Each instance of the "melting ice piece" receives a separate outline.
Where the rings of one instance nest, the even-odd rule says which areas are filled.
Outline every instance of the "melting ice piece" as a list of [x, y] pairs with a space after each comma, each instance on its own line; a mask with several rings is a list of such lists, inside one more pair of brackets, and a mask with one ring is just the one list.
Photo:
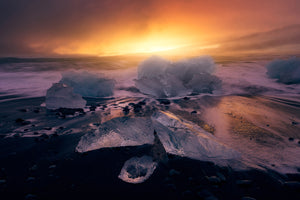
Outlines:
[[97, 75], [84, 71], [76, 72], [72, 71], [70, 72], [65, 72], [62, 74], [62, 78], [60, 82], [68, 85], [74, 88], [74, 92], [79, 94], [85, 97], [104, 97], [113, 95], [114, 85], [115, 87], [115, 81], [111, 79], [106, 78], [102, 75]]
[[217, 77], [212, 74], [215, 69], [215, 65], [213, 60], [210, 56], [205, 56], [183, 60], [182, 61], [174, 62], [173, 63], [156, 56], [152, 56], [140, 64], [138, 68], [138, 78], [135, 82], [137, 88], [143, 93], [158, 97], [165, 97], [184, 96], [193, 93], [199, 94], [200, 93], [212, 93], [216, 89], [220, 88], [221, 84], [221, 80]]
[[115, 118], [102, 124], [98, 130], [86, 134], [86, 135], [82, 136], [80, 141], [75, 150], [79, 152], [84, 152], [98, 149], [108, 147], [134, 146], [137, 146], [145, 144], [153, 144], [154, 140], [154, 136], [153, 134], [154, 130], [152, 126], [151, 119], [149, 118], [135, 118], [122, 117], [118, 118]]
[[118, 177], [122, 180], [126, 182], [135, 184], [144, 182], [145, 181], [151, 176], [156, 168], [157, 164], [157, 163], [153, 161], [152, 157], [148, 156], [144, 156], [140, 157], [134, 157], [126, 161]]
[[80, 95], [73, 92], [73, 88], [61, 83], [54, 83], [51, 88], [48, 89], [46, 95], [46, 107], [49, 109], [69, 108], [81, 108], [85, 107], [86, 103], [86, 102]]
[[287, 60], [277, 60], [273, 61], [267, 65], [267, 74], [270, 78], [274, 78], [278, 79], [278, 82], [281, 82], [287, 84], [295, 84], [300, 83], [300, 59], [298, 58], [291, 58]]
[[194, 159], [206, 161], [213, 161], [225, 159], [231, 159], [239, 157], [239, 153], [234, 150], [227, 147], [220, 143], [215, 140], [214, 136], [206, 132], [198, 126], [192, 123], [182, 120], [171, 113], [167, 112], [160, 111], [152, 114], [153, 125], [155, 130], [167, 153], [173, 154]]

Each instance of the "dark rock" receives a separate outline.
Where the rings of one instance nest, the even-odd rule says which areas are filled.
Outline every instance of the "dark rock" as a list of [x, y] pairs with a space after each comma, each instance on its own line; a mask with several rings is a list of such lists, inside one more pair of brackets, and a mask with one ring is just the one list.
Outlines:
[[138, 113], [142, 111], [142, 106], [139, 104], [134, 104], [133, 107], [135, 113]]
[[145, 101], [142, 101], [138, 102], [138, 104], [144, 106], [142, 105], [146, 105], [146, 102]]
[[294, 141], [294, 138], [291, 137], [287, 140], [291, 141]]
[[19, 125], [28, 125], [32, 122], [28, 121], [25, 121], [24, 119], [20, 118], [16, 119], [15, 122]]
[[58, 115], [64, 117], [67, 115], [73, 115], [77, 112], [81, 113], [79, 114], [84, 114], [84, 110], [81, 108], [72, 109], [70, 108], [60, 108], [55, 110], [57, 116]]
[[47, 130], [52, 130], [52, 127], [45, 127], [42, 129]]
[[161, 103], [159, 104], [169, 105], [171, 103], [170, 100], [166, 99], [156, 99]]
[[89, 111], [95, 111], [96, 110], [96, 106], [95, 105], [91, 105], [89, 109], [91, 110]]
[[268, 124], [265, 126], [269, 127], [271, 125]]
[[123, 112], [125, 115], [129, 114], [130, 110], [128, 106], [127, 106], [123, 108]]
[[292, 120], [292, 125], [296, 125], [300, 123], [293, 121]]
[[196, 112], [195, 110], [190, 113], [192, 114], [197, 114], [197, 110]]
[[32, 133], [35, 135], [36, 135], [40, 134], [37, 132]]
[[19, 109], [20, 112], [28, 112], [30, 110], [26, 109]]
[[189, 97], [185, 97], [182, 99], [186, 100], [190, 100], [190, 98]]

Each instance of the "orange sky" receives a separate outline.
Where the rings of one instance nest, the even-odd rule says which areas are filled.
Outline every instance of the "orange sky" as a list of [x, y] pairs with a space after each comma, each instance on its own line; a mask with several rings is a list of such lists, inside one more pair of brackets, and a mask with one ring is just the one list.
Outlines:
[[[276, 51], [285, 47], [288, 52], [298, 53], [299, 48], [300, 0], [254, 0], [250, 1], [240, 0], [212, 0], [208, 1], [198, 0], [106, 0], [99, 1], [93, 0], [47, 0], [43, 1], [35, 0], [22, 1], [12, 0], [0, 1], [0, 25], [5, 28], [0, 30], [0, 55], [88, 55], [100, 55], [98, 56], [143, 53], [158, 54], [164, 51], [176, 54], [181, 53], [189, 54], [216, 53], [220, 54], [234, 51], [257, 52], [262, 50], [266, 52], [271, 50]], [[266, 43], [266, 48], [261, 47]]]

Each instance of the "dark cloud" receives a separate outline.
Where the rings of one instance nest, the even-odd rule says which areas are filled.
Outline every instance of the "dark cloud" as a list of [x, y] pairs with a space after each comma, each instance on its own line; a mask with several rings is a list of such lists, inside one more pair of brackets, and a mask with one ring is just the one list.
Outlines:
[[282, 46], [285, 45], [293, 45], [300, 44], [300, 25], [293, 25], [291, 26], [290, 26], [265, 32], [257, 33], [243, 37], [227, 42], [223, 43], [223, 47], [228, 49], [229, 50], [250, 50], [265, 49]]

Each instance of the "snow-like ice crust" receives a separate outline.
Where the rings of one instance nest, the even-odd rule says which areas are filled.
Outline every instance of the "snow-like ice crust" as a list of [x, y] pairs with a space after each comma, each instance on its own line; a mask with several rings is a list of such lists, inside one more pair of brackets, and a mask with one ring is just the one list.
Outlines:
[[124, 166], [122, 168], [120, 173], [118, 177], [122, 180], [126, 182], [135, 184], [144, 182], [145, 181], [151, 176], [156, 168], [157, 164], [158, 163], [154, 162], [152, 157], [148, 156], [143, 156], [141, 157], [133, 157], [125, 162]]
[[267, 75], [271, 78], [277, 79], [278, 81], [279, 82], [287, 84], [295, 84], [300, 83], [300, 58], [291, 58], [287, 60], [277, 60], [273, 61], [267, 65]]
[[74, 108], [84, 108], [86, 104], [86, 102], [80, 95], [73, 92], [73, 88], [61, 83], [54, 83], [51, 88], [48, 89], [46, 95], [46, 107], [49, 109], [69, 108], [73, 109]]
[[74, 88], [74, 92], [79, 94], [85, 97], [103, 97], [112, 96], [114, 91], [115, 81], [111, 79], [106, 78], [102, 75], [98, 75], [85, 71], [70, 71], [62, 73], [62, 78], [59, 83], [63, 83]]
[[119, 118], [115, 118], [102, 124], [99, 129], [88, 133], [82, 137], [79, 143], [76, 148], [76, 151], [80, 152], [84, 152], [102, 148], [110, 147], [133, 146], [137, 146], [145, 144], [153, 144], [154, 140], [153, 129], [150, 118], [135, 118], [121, 117]]
[[229, 148], [218, 142], [215, 139], [211, 134], [206, 132], [198, 126], [190, 122], [185, 121], [177, 117], [171, 113], [162, 111], [158, 111], [152, 115], [153, 125], [157, 133], [159, 138], [163, 145], [167, 153], [173, 154], [194, 159], [208, 161], [214, 161], [218, 159], [233, 159], [239, 157], [239, 153], [234, 150]]
[[212, 93], [216, 89], [221, 88], [221, 83], [220, 79], [212, 74], [215, 70], [215, 64], [213, 60], [210, 56], [205, 56], [183, 60], [176, 62], [170, 62], [164, 59], [157, 56], [153, 56], [142, 62], [138, 67], [138, 75], [137, 80], [135, 80], [136, 87], [143, 93], [151, 95], [157, 97], [171, 97], [189, 95], [187, 94]]

